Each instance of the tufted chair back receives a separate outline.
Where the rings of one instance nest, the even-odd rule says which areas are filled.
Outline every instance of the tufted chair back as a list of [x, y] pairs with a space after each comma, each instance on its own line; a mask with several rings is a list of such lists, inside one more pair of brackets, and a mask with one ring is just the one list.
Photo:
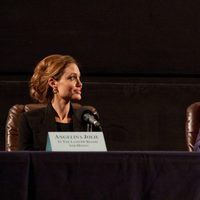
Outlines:
[[186, 142], [188, 150], [189, 151], [193, 151], [194, 146], [200, 127], [200, 102], [195, 102], [188, 106], [187, 110], [186, 111], [186, 121], [185, 126]]

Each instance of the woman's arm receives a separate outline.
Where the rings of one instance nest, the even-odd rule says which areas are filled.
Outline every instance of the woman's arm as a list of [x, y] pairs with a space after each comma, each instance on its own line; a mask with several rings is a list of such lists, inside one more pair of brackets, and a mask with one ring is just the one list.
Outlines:
[[24, 112], [21, 116], [20, 120], [19, 129], [19, 150], [31, 150], [35, 149], [33, 147], [33, 136], [32, 131], [29, 125], [29, 123], [25, 114]]

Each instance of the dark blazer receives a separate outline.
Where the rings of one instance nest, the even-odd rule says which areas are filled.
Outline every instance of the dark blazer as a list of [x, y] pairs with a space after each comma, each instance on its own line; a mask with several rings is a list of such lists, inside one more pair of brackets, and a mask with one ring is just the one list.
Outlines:
[[[57, 114], [55, 110], [53, 108], [51, 104], [48, 104], [46, 107], [27, 112], [23, 113], [20, 120], [19, 133], [19, 149], [22, 150], [45, 150], [46, 147], [47, 135], [49, 131], [57, 131], [56, 128], [56, 124], [55, 117]], [[72, 118], [73, 127], [73, 131], [86, 131], [87, 128], [85, 123], [81, 122], [76, 116], [76, 111], [77, 111], [73, 106], [73, 104], [71, 104], [70, 110]]]

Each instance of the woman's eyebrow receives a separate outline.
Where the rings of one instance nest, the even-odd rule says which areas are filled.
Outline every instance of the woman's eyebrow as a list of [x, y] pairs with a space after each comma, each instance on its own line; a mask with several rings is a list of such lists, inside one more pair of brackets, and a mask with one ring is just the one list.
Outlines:
[[75, 76], [73, 77], [80, 78], [81, 76], [81, 75], [76, 73], [70, 73], [65, 75], [66, 77], [70, 77]]
[[73, 73], [68, 74], [71, 75], [81, 76], [81, 74], [75, 73], [71, 72]]

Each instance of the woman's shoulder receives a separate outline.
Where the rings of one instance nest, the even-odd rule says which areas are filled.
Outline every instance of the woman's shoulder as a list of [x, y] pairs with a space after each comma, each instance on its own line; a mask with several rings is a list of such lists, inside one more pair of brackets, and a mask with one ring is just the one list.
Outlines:
[[35, 118], [39, 118], [39, 117], [44, 115], [46, 108], [47, 107], [41, 107], [43, 108], [39, 108], [25, 112], [23, 114], [25, 117], [30, 118], [34, 117]]

